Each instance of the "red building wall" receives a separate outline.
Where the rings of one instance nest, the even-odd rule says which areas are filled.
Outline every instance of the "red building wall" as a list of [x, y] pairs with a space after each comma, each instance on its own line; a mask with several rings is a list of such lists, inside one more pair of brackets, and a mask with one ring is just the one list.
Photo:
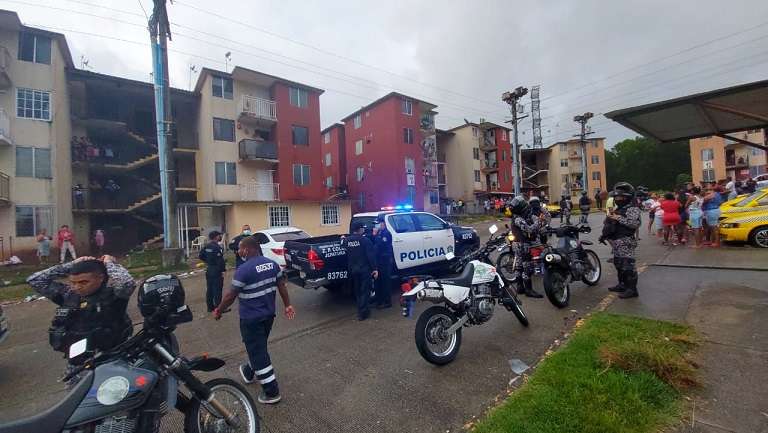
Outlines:
[[[319, 92], [308, 91], [308, 107], [302, 108], [291, 105], [289, 99], [289, 86], [282, 83], [277, 83], [272, 87], [273, 97], [277, 104], [277, 115], [276, 138], [278, 146], [278, 156], [279, 162], [276, 174], [276, 180], [279, 184], [281, 200], [321, 200], [325, 198], [325, 190], [322, 179], [320, 125]], [[310, 184], [302, 186], [294, 185], [293, 178], [293, 164], [301, 164], [310, 165]], [[292, 125], [308, 127], [308, 146], [299, 145], [294, 147], [292, 137]]]
[[[321, 136], [321, 140], [323, 176], [323, 183], [328, 176], [332, 176], [334, 189], [327, 191], [330, 193], [339, 192], [340, 188], [347, 185], [346, 156], [345, 130], [344, 125], [338, 124], [327, 128]], [[325, 154], [331, 153], [331, 166], [325, 166]], [[330, 141], [325, 144], [324, 135], [329, 133]]]
[[[509, 132], [502, 128], [495, 128], [495, 141], [498, 147], [497, 154], [499, 169], [498, 176], [499, 190], [503, 192], [513, 192], [513, 179], [511, 146], [509, 138]], [[505, 155], [503, 161], [501, 155]], [[504, 176], [509, 176], [508, 178]]]
[[[417, 209], [423, 209], [425, 191], [423, 171], [423, 159], [420, 145], [422, 137], [419, 127], [420, 109], [418, 101], [413, 101], [412, 115], [403, 114], [400, 96], [393, 96], [361, 112], [362, 123], [359, 129], [354, 129], [354, 117], [345, 120], [345, 139], [349, 190], [354, 212], [377, 210], [383, 206], [409, 203], [405, 160], [406, 156], [414, 160], [414, 191], [412, 205]], [[403, 128], [412, 128], [414, 135], [413, 144], [404, 143]], [[356, 141], [363, 139], [363, 154], [355, 155]], [[357, 182], [357, 167], [363, 167], [365, 171], [364, 180]], [[362, 207], [359, 199], [361, 192], [365, 198]]]

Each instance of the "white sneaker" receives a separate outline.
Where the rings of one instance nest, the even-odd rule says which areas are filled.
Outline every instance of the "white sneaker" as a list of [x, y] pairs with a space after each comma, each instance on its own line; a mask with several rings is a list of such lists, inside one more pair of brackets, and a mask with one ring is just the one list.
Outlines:
[[254, 379], [255, 375], [251, 367], [247, 364], [240, 364], [239, 367], [239, 371], [242, 379], [246, 384], [250, 384], [254, 382]]

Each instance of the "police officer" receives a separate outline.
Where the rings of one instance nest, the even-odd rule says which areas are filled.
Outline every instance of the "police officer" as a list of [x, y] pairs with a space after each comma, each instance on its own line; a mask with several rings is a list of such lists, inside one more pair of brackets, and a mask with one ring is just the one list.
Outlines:
[[206, 300], [208, 312], [211, 312], [220, 303], [223, 289], [223, 276], [226, 266], [224, 257], [224, 253], [219, 243], [222, 237], [221, 233], [214, 230], [209, 233], [209, 238], [210, 242], [200, 251], [199, 258], [207, 264], [206, 275]]
[[619, 283], [608, 290], [620, 293], [618, 297], [624, 299], [638, 296], [637, 284], [638, 280], [635, 259], [635, 251], [637, 247], [637, 240], [634, 234], [641, 224], [641, 212], [635, 201], [635, 190], [628, 182], [618, 182], [611, 193], [614, 199], [615, 207], [608, 215], [605, 221], [602, 235], [599, 241], [610, 240], [613, 253], [613, 263], [617, 271]]
[[532, 243], [536, 241], [541, 232], [543, 216], [534, 216], [530, 206], [523, 196], [517, 196], [511, 201], [510, 208], [512, 215], [512, 220], [511, 231], [515, 238], [512, 244], [512, 250], [514, 257], [513, 277], [518, 285], [518, 293], [535, 298], [541, 298], [544, 296], [533, 289], [530, 277], [533, 271], [532, 259], [529, 251]]
[[351, 226], [352, 232], [350, 235], [342, 239], [342, 245], [346, 247], [348, 262], [348, 269], [353, 286], [353, 290], [356, 298], [358, 320], [362, 321], [367, 319], [370, 315], [369, 304], [370, 294], [373, 282], [378, 276], [378, 270], [375, 253], [374, 245], [368, 238], [364, 236], [364, 226], [360, 221], [354, 221]]
[[540, 234], [539, 239], [542, 244], [547, 243], [548, 236], [545, 230], [550, 225], [551, 219], [551, 215], [544, 205], [542, 207], [542, 202], [538, 196], [534, 196], [529, 199], [529, 204], [531, 208], [531, 212], [533, 216], [539, 218], [540, 222]]
[[572, 203], [569, 196], [563, 195], [559, 203], [560, 207], [560, 223], [562, 224], [564, 220], [566, 224], [570, 225], [570, 220], [572, 208]]
[[234, 252], [235, 256], [235, 265], [237, 269], [245, 261], [238, 255], [240, 241], [244, 238], [253, 235], [251, 230], [250, 225], [246, 224], [242, 226], [242, 230], [240, 234], [234, 237], [227, 247]]
[[392, 284], [391, 277], [394, 265], [394, 260], [392, 246], [392, 237], [384, 222], [381, 222], [375, 231], [374, 244], [376, 256], [376, 261], [380, 275], [376, 280], [375, 299], [375, 304], [377, 309], [384, 309], [392, 307], [391, 298], [391, 288]]
[[581, 214], [580, 219], [580, 223], [584, 224], [588, 224], [588, 215], [590, 211], [591, 205], [591, 200], [588, 196], [588, 192], [585, 190], [581, 192], [581, 196], [579, 199], [579, 209]]
[[238, 254], [246, 260], [236, 271], [230, 288], [226, 292], [221, 302], [213, 313], [216, 320], [220, 319], [223, 313], [234, 303], [235, 299], [239, 299], [240, 332], [248, 357], [248, 362], [239, 366], [241, 376], [245, 383], [252, 383], [257, 379], [263, 389], [258, 396], [258, 402], [265, 404], [277, 404], [281, 397], [274, 369], [268, 351], [268, 338], [271, 331], [276, 313], [276, 292], [280, 294], [284, 307], [284, 313], [287, 319], [292, 320], [295, 316], [295, 310], [291, 304], [284, 276], [278, 264], [262, 255], [261, 246], [254, 237], [249, 236], [240, 241], [240, 247]]
[[[26, 280], [36, 292], [58, 305], [49, 334], [49, 342], [54, 350], [67, 353], [70, 345], [85, 338], [89, 339], [87, 350], [108, 350], [126, 340], [132, 333], [132, 323], [126, 312], [128, 301], [135, 288], [135, 282], [126, 269], [118, 264], [112, 256], [104, 256], [100, 259], [84, 256], [71, 262], [57, 265], [34, 274]], [[67, 276], [67, 284], [58, 280]]]

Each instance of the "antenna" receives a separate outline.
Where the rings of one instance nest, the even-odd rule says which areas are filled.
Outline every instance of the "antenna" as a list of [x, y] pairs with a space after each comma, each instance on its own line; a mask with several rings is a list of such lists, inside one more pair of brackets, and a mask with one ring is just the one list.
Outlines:
[[231, 60], [231, 51], [230, 53], [229, 51], [225, 53], [225, 71], [228, 72], [229, 72], [229, 63]]
[[192, 78], [193, 74], [198, 72], [196, 66], [197, 65], [189, 65], [189, 89], [191, 92], [192, 88]]
[[81, 69], [92, 69], [92, 68], [89, 64], [89, 60], [83, 55], [82, 54], [80, 58], [81, 64]]

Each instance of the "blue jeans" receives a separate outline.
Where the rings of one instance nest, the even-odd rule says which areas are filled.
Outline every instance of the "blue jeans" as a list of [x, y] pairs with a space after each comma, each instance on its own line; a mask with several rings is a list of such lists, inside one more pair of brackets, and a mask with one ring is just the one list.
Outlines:
[[248, 355], [250, 366], [255, 373], [254, 378], [259, 381], [265, 393], [269, 397], [273, 397], [279, 395], [279, 389], [275, 374], [267, 348], [267, 342], [274, 320], [274, 316], [255, 319], [240, 319], [240, 328], [242, 339]]

